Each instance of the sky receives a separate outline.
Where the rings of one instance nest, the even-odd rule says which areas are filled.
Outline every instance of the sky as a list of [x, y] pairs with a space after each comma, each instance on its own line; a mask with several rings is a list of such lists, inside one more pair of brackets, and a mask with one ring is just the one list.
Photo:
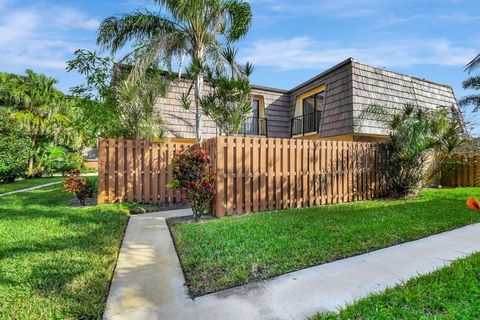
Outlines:
[[[336, 0], [318, 1], [296, 0], [250, 0], [254, 19], [248, 35], [236, 44], [240, 60], [252, 62], [256, 69], [250, 80], [255, 84], [290, 89], [349, 57], [367, 64], [453, 86], [458, 99], [467, 94], [462, 88], [462, 82], [468, 75], [463, 68], [480, 50], [480, 0]], [[0, 71], [21, 73], [27, 68], [44, 73], [59, 80], [57, 87], [66, 92], [73, 86], [81, 83], [82, 79], [78, 74], [65, 72], [66, 61], [73, 57], [73, 52], [79, 48], [98, 50], [96, 46], [97, 29], [102, 19], [112, 15], [130, 12], [147, 7], [151, 10], [158, 10], [153, 1], [145, 0], [39, 0], [35, 1], [13, 0], [0, 0]], [[476, 123], [478, 116], [466, 110], [466, 118]]]

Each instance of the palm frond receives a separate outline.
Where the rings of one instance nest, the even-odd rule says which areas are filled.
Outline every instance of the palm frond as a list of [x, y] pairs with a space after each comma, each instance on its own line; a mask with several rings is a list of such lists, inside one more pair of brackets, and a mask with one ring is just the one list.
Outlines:
[[480, 67], [480, 54], [478, 54], [475, 58], [466, 65], [465, 70], [466, 72], [467, 70], [469, 74], [470, 73], [474, 71]]

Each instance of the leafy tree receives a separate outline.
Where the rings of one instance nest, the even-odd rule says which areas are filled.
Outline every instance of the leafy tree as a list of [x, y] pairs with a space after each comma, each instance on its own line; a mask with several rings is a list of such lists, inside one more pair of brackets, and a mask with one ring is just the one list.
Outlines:
[[85, 77], [85, 82], [70, 89], [71, 93], [75, 98], [76, 109], [81, 110], [75, 120], [75, 125], [84, 127], [83, 131], [87, 134], [86, 139], [92, 142], [96, 140], [99, 135], [106, 137], [117, 137], [121, 135], [118, 129], [120, 125], [115, 100], [115, 90], [112, 84], [112, 76], [114, 64], [113, 58], [105, 57], [101, 57], [95, 52], [83, 49], [75, 50], [75, 58], [67, 62], [67, 72], [76, 71]]
[[[252, 18], [250, 6], [247, 2], [239, 0], [154, 0], [161, 8], [160, 12], [140, 11], [106, 18], [101, 24], [97, 43], [114, 54], [132, 40], [136, 40], [144, 43], [138, 51], [139, 58], [132, 73], [132, 77], [138, 79], [153, 63], [169, 68], [175, 60], [181, 65], [185, 56], [189, 57], [191, 61], [202, 65], [219, 62], [222, 46], [226, 43], [231, 43], [240, 39], [246, 34], [250, 26]], [[201, 113], [199, 101], [203, 96], [203, 74], [198, 71], [194, 80], [196, 136], [197, 140], [201, 141]]]
[[106, 137], [116, 137], [151, 140], [163, 136], [163, 121], [160, 115], [154, 109], [155, 103], [158, 98], [165, 95], [168, 89], [168, 82], [160, 73], [158, 69], [149, 69], [141, 80], [126, 79], [130, 68], [126, 65], [115, 64], [113, 59], [99, 56], [96, 52], [85, 50], [77, 50], [75, 54], [76, 58], [68, 62], [67, 71], [75, 70], [85, 76], [85, 83], [71, 89], [82, 112], [78, 120], [80, 125], [88, 126], [90, 134], [89, 139], [95, 139], [99, 135]]
[[24, 134], [17, 123], [10, 121], [11, 111], [9, 108], [3, 107], [0, 110], [0, 181], [9, 182], [13, 182], [15, 179], [24, 175], [27, 167], [27, 162], [30, 152], [30, 138]]
[[[438, 161], [440, 160], [439, 155], [446, 155], [459, 148], [462, 144], [464, 132], [459, 125], [457, 120], [449, 118], [447, 110], [440, 108], [433, 110], [429, 110], [413, 105], [406, 105], [399, 113], [392, 115], [390, 109], [382, 106], [370, 106], [363, 111], [360, 118], [369, 118], [385, 123], [390, 132], [385, 143], [390, 155], [386, 158], [385, 168], [388, 179], [388, 185], [391, 196], [399, 198], [407, 196], [413, 192], [423, 180], [432, 175], [432, 170], [435, 171], [435, 167], [439, 168]], [[429, 168], [427, 164], [433, 165]]]
[[[31, 150], [35, 149], [38, 143], [51, 137], [56, 126], [66, 123], [68, 120], [64, 113], [64, 95], [53, 86], [58, 82], [55, 79], [36, 73], [31, 70], [26, 70], [26, 75], [20, 76], [9, 76], [9, 80], [3, 84], [0, 90], [4, 103], [11, 105], [16, 109], [12, 115], [12, 119], [19, 122], [21, 127], [30, 138], [31, 142]], [[31, 152], [28, 163], [28, 177], [34, 176], [34, 162], [35, 156]]]

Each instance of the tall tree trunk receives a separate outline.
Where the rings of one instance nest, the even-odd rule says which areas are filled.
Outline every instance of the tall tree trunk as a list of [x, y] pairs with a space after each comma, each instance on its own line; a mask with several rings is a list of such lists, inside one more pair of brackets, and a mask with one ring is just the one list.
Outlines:
[[[203, 87], [204, 81], [203, 76], [200, 71], [195, 77], [195, 98], [196, 112], [195, 116], [196, 134], [196, 139], [199, 144], [202, 140], [202, 114], [201, 109], [199, 104], [199, 100], [203, 98]], [[197, 58], [203, 65], [204, 51], [203, 46], [196, 51], [194, 58]]]
[[[27, 177], [32, 178], [34, 175], [34, 156], [32, 153], [29, 157], [28, 162], [28, 168]], [[36, 136], [32, 136], [31, 139], [32, 143], [31, 148], [32, 150], [30, 151], [34, 152], [34, 148], [36, 143]]]

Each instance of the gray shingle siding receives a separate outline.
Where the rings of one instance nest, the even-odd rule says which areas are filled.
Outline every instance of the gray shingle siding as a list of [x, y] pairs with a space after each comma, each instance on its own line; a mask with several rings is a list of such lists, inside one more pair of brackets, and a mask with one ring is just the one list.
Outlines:
[[384, 135], [388, 133], [383, 123], [370, 118], [365, 114], [366, 119], [360, 119], [359, 116], [366, 107], [372, 105], [380, 105], [389, 108], [394, 113], [401, 109], [405, 104], [415, 104], [421, 107], [432, 109], [443, 107], [451, 108], [458, 110], [459, 108], [452, 89], [450, 87], [434, 83], [367, 65], [354, 61], [352, 61], [353, 107], [355, 119], [356, 117], [354, 132], [360, 134], [369, 134]]
[[[188, 110], [184, 109], [180, 101], [182, 94], [188, 92], [190, 85], [189, 81], [183, 79], [172, 81], [168, 95], [159, 99], [156, 105], [156, 110], [162, 115], [165, 122], [164, 128], [166, 132], [166, 137], [183, 138], [195, 138], [195, 108]], [[285, 90], [263, 87], [252, 86], [251, 94], [256, 95], [260, 95], [264, 97], [265, 105], [265, 112], [268, 124], [268, 136], [281, 138], [290, 137], [290, 114], [289, 97]], [[202, 137], [205, 139], [216, 136], [218, 132], [216, 125], [209, 117], [202, 116]], [[189, 96], [192, 102], [194, 98], [192, 89]], [[205, 93], [210, 89], [205, 84]]]
[[[285, 138], [290, 137], [290, 127], [298, 96], [321, 85], [326, 84], [324, 109], [320, 123], [320, 137], [326, 138], [340, 135], [357, 134], [367, 134], [384, 135], [388, 133], [383, 124], [373, 119], [365, 119], [359, 120], [358, 116], [366, 106], [375, 105], [381, 105], [391, 109], [393, 113], [400, 109], [406, 104], [414, 104], [431, 109], [441, 106], [452, 108], [459, 114], [459, 107], [451, 87], [438, 84], [378, 68], [348, 59], [334, 67], [288, 91], [280, 89], [252, 85], [252, 94], [263, 96], [265, 103], [265, 113], [268, 123], [268, 137], [274, 137]], [[187, 138], [195, 138], [195, 110], [185, 110], [181, 105], [180, 98], [182, 94], [187, 92], [190, 85], [189, 81], [184, 79], [173, 82], [167, 97], [158, 100], [157, 109], [162, 115], [165, 121], [165, 128], [168, 137]], [[215, 123], [207, 117], [203, 117], [203, 138], [209, 138], [217, 135], [217, 129]], [[193, 101], [193, 90], [189, 95]], [[206, 92], [210, 89], [206, 86]]]
[[320, 137], [328, 137], [352, 133], [353, 114], [352, 110], [352, 72], [350, 63], [343, 63], [343, 65], [312, 80], [290, 91], [290, 99], [291, 115], [293, 118], [298, 95], [306, 92], [324, 84], [326, 85], [324, 108], [322, 112], [320, 124]]

